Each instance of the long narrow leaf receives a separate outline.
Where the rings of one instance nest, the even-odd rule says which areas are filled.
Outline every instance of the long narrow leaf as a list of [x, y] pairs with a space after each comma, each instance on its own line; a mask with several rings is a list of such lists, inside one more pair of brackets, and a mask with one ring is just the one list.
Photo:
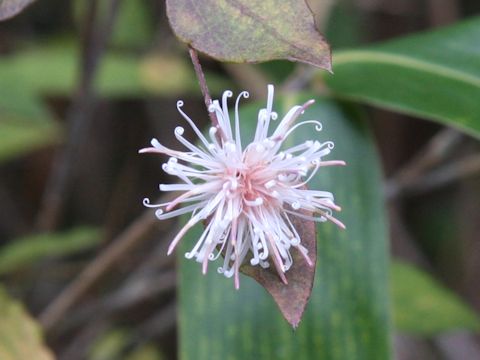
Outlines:
[[[331, 190], [336, 196], [336, 202], [344, 207], [340, 217], [348, 229], [342, 231], [330, 223], [318, 225], [318, 256], [316, 277], [312, 297], [297, 331], [292, 330], [265, 289], [246, 276], [242, 276], [240, 289], [236, 292], [230, 279], [224, 279], [213, 266], [207, 276], [202, 276], [198, 264], [183, 257], [183, 253], [192, 247], [201, 230], [193, 230], [184, 241], [180, 252], [179, 279], [180, 354], [182, 359], [327, 359], [331, 360], [360, 359], [390, 359], [390, 335], [388, 269], [385, 223], [378, 163], [370, 136], [363, 123], [331, 102], [324, 100], [309, 108], [303, 117], [322, 120], [324, 130], [317, 135], [314, 129], [306, 126], [294, 132], [295, 142], [312, 138], [312, 130], [319, 141], [330, 139], [335, 140], [336, 146], [331, 157], [347, 161], [347, 167], [324, 169], [310, 185], [311, 189]], [[253, 132], [256, 122], [256, 111], [259, 107], [248, 107], [241, 116], [243, 128], [242, 136]], [[316, 97], [312, 95], [306, 97], [291, 97], [278, 100], [274, 109], [281, 115], [292, 105]]]
[[338, 95], [396, 111], [437, 121], [459, 129], [476, 137], [480, 137], [480, 52], [479, 48], [480, 30], [480, 16], [443, 29], [356, 50], [338, 52], [334, 56], [334, 69], [335, 75], [326, 77], [327, 85]]

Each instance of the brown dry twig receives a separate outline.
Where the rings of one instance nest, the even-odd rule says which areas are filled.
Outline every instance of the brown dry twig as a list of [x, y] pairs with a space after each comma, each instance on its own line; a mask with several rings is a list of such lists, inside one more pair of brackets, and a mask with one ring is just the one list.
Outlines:
[[150, 210], [147, 210], [137, 219], [122, 233], [79, 274], [76, 279], [62, 291], [52, 303], [41, 314], [39, 318], [41, 323], [47, 332], [54, 328], [64, 315], [97, 281], [136, 246], [137, 246], [152, 233], [156, 225], [166, 229], [171, 223], [170, 221], [157, 222]]
[[414, 183], [428, 170], [439, 164], [451, 150], [454, 147], [459, 143], [462, 138], [461, 134], [454, 130], [448, 128], [441, 131], [431, 139], [424, 148], [422, 148], [416, 156], [402, 168], [391, 178], [387, 182], [385, 188], [386, 197], [389, 199], [395, 198], [401, 194], [404, 188]]
[[421, 176], [410, 183], [408, 182], [403, 184], [402, 194], [407, 194], [409, 195], [427, 192], [449, 184], [460, 179], [475, 175], [480, 173], [480, 154], [472, 154], [446, 164]]
[[41, 230], [50, 231], [56, 228], [60, 220], [63, 208], [75, 171], [75, 160], [86, 138], [91, 127], [92, 118], [94, 107], [94, 80], [98, 70], [98, 65], [106, 46], [119, 6], [120, 0], [110, 0], [106, 18], [102, 23], [101, 19], [100, 2], [93, 0], [89, 0], [83, 28], [81, 61], [79, 81], [70, 108], [67, 113], [68, 135], [65, 148], [60, 149], [53, 162], [53, 168], [47, 181], [40, 208], [36, 221], [36, 226]]
[[87, 324], [93, 321], [104, 320], [106, 321], [121, 312], [139, 305], [147, 301], [158, 298], [163, 295], [173, 293], [176, 283], [176, 274], [174, 270], [170, 269], [167, 269], [155, 275], [141, 276], [135, 276], [134, 279], [129, 279], [117, 290], [113, 293], [105, 296], [99, 300], [91, 301], [72, 311], [68, 317], [56, 330], [59, 333], [65, 333], [73, 329], [88, 326]]

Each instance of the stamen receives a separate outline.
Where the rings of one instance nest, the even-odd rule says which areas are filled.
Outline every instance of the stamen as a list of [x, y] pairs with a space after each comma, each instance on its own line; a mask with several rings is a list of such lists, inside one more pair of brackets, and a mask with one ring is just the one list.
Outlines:
[[208, 146], [208, 143], [202, 133], [197, 127], [191, 119], [186, 114], [182, 109], [184, 103], [182, 100], [178, 100], [180, 101], [177, 101], [177, 109], [182, 116], [189, 124], [192, 128], [198, 137], [204, 144], [206, 146]]
[[239, 111], [240, 98], [249, 98], [248, 92], [242, 92], [236, 97], [233, 130], [228, 110], [228, 100], [232, 95], [232, 91], [225, 91], [220, 101], [215, 99], [209, 106], [208, 110], [215, 113], [219, 124], [209, 129], [209, 135], [205, 137], [183, 110], [183, 101], [177, 101], [177, 110], [189, 124], [203, 144], [199, 146], [185, 138], [185, 129], [179, 125], [174, 131], [174, 136], [188, 150], [182, 151], [173, 150], [163, 146], [157, 139], [152, 139], [150, 148], [141, 149], [139, 153], [156, 153], [170, 157], [161, 167], [165, 172], [180, 179], [179, 183], [159, 185], [161, 191], [181, 191], [175, 199], [161, 204], [152, 204], [149, 198], [142, 199], [144, 206], [155, 209], [155, 215], [162, 220], [190, 213], [190, 218], [170, 243], [167, 254], [171, 253], [184, 236], [192, 227], [205, 219], [209, 219], [205, 228], [192, 249], [184, 255], [201, 263], [202, 273], [207, 272], [209, 262], [218, 260], [220, 255], [224, 256], [223, 265], [216, 270], [226, 277], [234, 277], [234, 284], [238, 289], [240, 281], [239, 268], [247, 258], [251, 265], [267, 268], [273, 263], [281, 281], [287, 284], [286, 272], [293, 267], [292, 247], [298, 250], [309, 266], [313, 266], [307, 250], [301, 243], [301, 238], [289, 218], [295, 216], [311, 221], [323, 222], [328, 220], [343, 228], [344, 224], [332, 216], [332, 212], [342, 210], [334, 201], [331, 192], [305, 189], [304, 185], [313, 179], [320, 167], [346, 165], [342, 160], [323, 161], [322, 158], [330, 153], [334, 145], [332, 141], [320, 142], [312, 139], [280, 151], [287, 138], [302, 125], [315, 125], [315, 131], [321, 131], [322, 124], [316, 120], [309, 120], [294, 124], [297, 118], [312, 104], [313, 100], [291, 108], [278, 124], [272, 135], [268, 137], [270, 121], [278, 119], [278, 114], [273, 111], [274, 88], [269, 84], [266, 107], [258, 111], [258, 121], [253, 141], [242, 150]]
[[240, 130], [239, 121], [240, 123], [239, 116], [239, 110], [238, 110], [240, 98], [242, 97], [246, 99], [247, 98], [249, 98], [249, 93], [245, 91], [243, 91], [237, 97], [235, 104], [235, 140], [237, 147], [238, 151], [240, 152], [242, 151], [242, 147]]

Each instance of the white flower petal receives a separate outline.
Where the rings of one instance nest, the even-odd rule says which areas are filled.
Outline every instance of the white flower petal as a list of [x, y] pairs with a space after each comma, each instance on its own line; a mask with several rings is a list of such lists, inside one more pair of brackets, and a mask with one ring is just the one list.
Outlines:
[[[186, 233], [200, 221], [208, 219], [208, 224], [190, 252], [184, 255], [189, 259], [194, 259], [202, 264], [202, 271], [206, 273], [209, 261], [216, 261], [221, 254], [224, 258], [222, 266], [217, 271], [227, 277], [234, 277], [237, 289], [239, 285], [239, 269], [244, 261], [249, 261], [251, 265], [266, 268], [273, 264], [282, 280], [287, 283], [285, 273], [293, 266], [292, 247], [300, 252], [308, 264], [312, 264], [307, 250], [301, 243], [301, 239], [289, 217], [294, 216], [313, 221], [331, 221], [344, 229], [344, 224], [332, 216], [332, 210], [339, 211], [330, 192], [303, 188], [315, 175], [321, 167], [346, 164], [339, 160], [322, 161], [333, 150], [333, 142], [308, 141], [280, 151], [283, 141], [301, 126], [311, 125], [317, 131], [321, 131], [321, 123], [316, 120], [308, 120], [294, 125], [295, 121], [313, 101], [291, 108], [279, 123], [272, 135], [268, 137], [271, 120], [276, 120], [277, 115], [273, 110], [274, 87], [269, 84], [266, 108], [260, 109], [254, 140], [243, 149], [240, 135], [239, 100], [248, 97], [248, 92], [241, 92], [235, 102], [234, 129], [231, 124], [228, 108], [228, 98], [232, 96], [231, 90], [224, 92], [221, 103], [215, 99], [208, 109], [217, 115], [218, 127], [210, 128], [210, 143], [182, 109], [183, 101], [178, 101], [177, 107], [182, 116], [190, 125], [205, 148], [195, 145], [183, 137], [184, 128], [176, 127], [174, 134], [178, 141], [187, 148], [188, 153], [169, 149], [153, 138], [151, 147], [139, 151], [164, 154], [171, 157], [163, 166], [164, 171], [179, 178], [183, 183], [160, 185], [160, 191], [178, 191], [183, 192], [176, 199], [164, 204], [150, 204], [149, 199], [144, 199], [144, 205], [155, 209], [158, 219], [165, 219], [192, 212], [191, 217], [171, 242], [168, 251], [169, 255]], [[172, 211], [174, 207], [184, 203], [191, 204]], [[302, 209], [318, 215], [311, 216], [304, 215]]]

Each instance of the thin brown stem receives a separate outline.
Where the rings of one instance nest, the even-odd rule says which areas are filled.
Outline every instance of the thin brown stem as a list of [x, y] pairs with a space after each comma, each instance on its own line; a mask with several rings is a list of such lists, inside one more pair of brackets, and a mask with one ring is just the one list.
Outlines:
[[[40, 316], [40, 320], [46, 332], [55, 327], [69, 309], [106, 273], [111, 270], [113, 266], [150, 235], [158, 223], [152, 215], [150, 211], [147, 210], [122, 233], [112, 241], [110, 245], [91, 262], [51, 303]], [[164, 228], [170, 225], [169, 221], [160, 223]]]
[[85, 17], [81, 50], [81, 60], [78, 83], [67, 115], [68, 131], [66, 146], [60, 149], [54, 160], [52, 170], [48, 178], [39, 212], [36, 221], [37, 228], [46, 231], [50, 231], [58, 227], [66, 198], [75, 175], [75, 167], [76, 159], [81, 150], [92, 124], [95, 98], [94, 85], [94, 80], [98, 71], [98, 65], [102, 56], [118, 10], [120, 0], [110, 0], [107, 16], [104, 21], [100, 21], [99, 1], [89, 0]]
[[402, 195], [416, 195], [434, 190], [441, 187], [471, 176], [474, 176], [480, 173], [480, 154], [472, 154], [451, 162], [419, 177], [409, 182], [403, 184]]
[[197, 76], [202, 94], [204, 98], [204, 101], [208, 111], [211, 122], [214, 127], [219, 128], [218, 120], [214, 112], [209, 112], [209, 107], [212, 103], [212, 98], [211, 98], [204, 74], [202, 68], [201, 64], [200, 64], [197, 51], [191, 47], [189, 47], [189, 52], [195, 72]]
[[439, 164], [446, 156], [462, 139], [462, 135], [454, 130], [447, 128], [437, 134], [421, 149], [417, 155], [387, 181], [386, 186], [386, 194], [387, 198], [391, 199], [400, 195], [405, 187], [413, 183], [422, 176], [425, 172]]

